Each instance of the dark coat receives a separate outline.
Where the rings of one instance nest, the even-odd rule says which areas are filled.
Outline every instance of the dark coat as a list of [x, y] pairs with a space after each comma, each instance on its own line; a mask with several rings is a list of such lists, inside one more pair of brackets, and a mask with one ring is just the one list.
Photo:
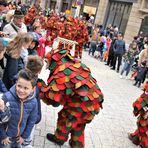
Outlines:
[[17, 76], [18, 70], [18, 59], [15, 59], [7, 55], [5, 55], [5, 56], [7, 60], [6, 66], [4, 70], [3, 81], [5, 85], [8, 90], [14, 85], [14, 78], [16, 74]]
[[147, 68], [145, 67], [138, 67], [138, 73], [136, 77], [136, 81], [137, 80], [143, 81], [145, 78], [147, 72]]

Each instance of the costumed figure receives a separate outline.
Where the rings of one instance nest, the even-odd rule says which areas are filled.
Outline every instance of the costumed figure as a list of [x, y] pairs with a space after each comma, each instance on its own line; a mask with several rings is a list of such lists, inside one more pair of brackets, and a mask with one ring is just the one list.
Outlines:
[[103, 95], [96, 81], [92, 76], [90, 70], [86, 65], [75, 59], [71, 56], [70, 51], [68, 46], [65, 46], [65, 48], [60, 47], [60, 43], [58, 49], [52, 50], [47, 55], [48, 62], [49, 66], [50, 74], [47, 81], [47, 85], [43, 82], [38, 83], [38, 85], [41, 90], [40, 98], [48, 105], [52, 105], [56, 107], [57, 106], [62, 105], [63, 107], [58, 114], [57, 126], [56, 130], [54, 134], [48, 133], [47, 135], [47, 139], [59, 145], [63, 145], [68, 139], [68, 135], [71, 134], [71, 138], [69, 143], [72, 148], [84, 148], [84, 132], [86, 124], [91, 122], [96, 114], [98, 114], [103, 102]]
[[82, 58], [82, 54], [83, 46], [87, 41], [88, 43], [88, 31], [86, 26], [84, 22], [85, 21], [79, 20], [81, 19], [74, 18], [71, 16], [66, 17], [68, 18], [61, 19], [60, 16], [56, 15], [57, 14], [52, 14], [51, 16], [47, 18], [48, 17], [41, 18], [41, 22], [42, 28], [44, 28], [47, 30], [47, 34], [46, 39], [47, 37], [46, 45], [52, 46], [54, 39], [58, 37], [58, 36], [63, 38], [78, 42], [80, 44], [76, 45], [74, 57], [77, 58]]
[[133, 103], [134, 111], [133, 111], [135, 116], [137, 116], [137, 130], [133, 133], [129, 134], [129, 138], [134, 144], [139, 145], [140, 145], [140, 147], [144, 148], [148, 148], [148, 81], [147, 81], [144, 87], [144, 93]]

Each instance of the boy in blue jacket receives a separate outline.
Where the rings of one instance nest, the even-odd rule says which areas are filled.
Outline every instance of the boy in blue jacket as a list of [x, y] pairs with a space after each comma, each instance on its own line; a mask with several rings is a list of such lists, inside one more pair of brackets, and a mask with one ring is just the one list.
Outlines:
[[[28, 56], [27, 64], [26, 65], [26, 69], [31, 71], [33, 75], [37, 78], [38, 78], [38, 73], [39, 75], [41, 71], [43, 66], [43, 61], [41, 57], [36, 55], [32, 55]], [[37, 117], [37, 121], [34, 123], [37, 124], [41, 121], [41, 104], [39, 94], [40, 92], [38, 86], [36, 86], [35, 95], [37, 100], [38, 108]], [[30, 136], [26, 139], [25, 140], [23, 144], [22, 148], [31, 148], [32, 146], [30, 144], [33, 139], [34, 133], [34, 132], [35, 126], [31, 132]]]
[[10, 88], [10, 91], [6, 92], [4, 95], [4, 100], [7, 104], [8, 101], [10, 105], [11, 117], [6, 125], [6, 127], [4, 126], [0, 127], [0, 129], [1, 133], [2, 133], [0, 138], [1, 142], [0, 148], [9, 148], [13, 147], [17, 148], [21, 148], [21, 146], [25, 139], [27, 139], [30, 135], [32, 129], [37, 119], [37, 115], [38, 109], [37, 101], [35, 97], [35, 88], [37, 80], [31, 72], [27, 70], [21, 70], [18, 75], [18, 79], [15, 85]]

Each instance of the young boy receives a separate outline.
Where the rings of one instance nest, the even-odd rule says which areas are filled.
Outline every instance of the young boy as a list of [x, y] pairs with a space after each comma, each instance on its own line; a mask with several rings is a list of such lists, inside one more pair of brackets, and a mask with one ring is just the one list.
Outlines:
[[[27, 61], [26, 68], [28, 70], [30, 70], [35, 77], [38, 78], [38, 74], [40, 73], [43, 66], [43, 61], [41, 57], [36, 55], [37, 56], [29, 56]], [[35, 123], [36, 124], [38, 124], [40, 122], [41, 118], [41, 105], [39, 95], [39, 90], [38, 86], [36, 86], [36, 90], [35, 94], [37, 101], [38, 106], [37, 119]], [[34, 127], [33, 130], [31, 132], [30, 136], [26, 139], [25, 140], [22, 146], [22, 148], [31, 148], [32, 146], [30, 144], [33, 138], [34, 132]]]
[[133, 104], [134, 111], [133, 112], [136, 117], [137, 115], [137, 128], [135, 132], [128, 135], [130, 137], [128, 137], [135, 145], [139, 145], [142, 148], [148, 148], [148, 133], [147, 135], [148, 131], [148, 80], [144, 86], [144, 91], [141, 95]]
[[10, 88], [10, 91], [6, 92], [4, 95], [4, 100], [7, 104], [8, 101], [10, 104], [11, 117], [8, 122], [6, 128], [3, 127], [5, 126], [0, 127], [1, 135], [0, 139], [1, 141], [1, 148], [14, 147], [21, 148], [21, 146], [24, 141], [24, 140], [28, 138], [35, 123], [37, 119], [37, 114], [38, 110], [37, 101], [35, 97], [35, 91], [37, 80], [32, 73], [28, 70], [21, 70], [18, 75], [18, 79], [15, 85]]

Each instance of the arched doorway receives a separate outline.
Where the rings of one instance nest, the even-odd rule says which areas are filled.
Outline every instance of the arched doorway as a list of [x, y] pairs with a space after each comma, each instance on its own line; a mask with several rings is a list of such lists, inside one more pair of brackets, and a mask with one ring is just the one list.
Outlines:
[[142, 19], [142, 23], [141, 26], [140, 31], [142, 31], [144, 35], [148, 36], [148, 16], [145, 16], [143, 20]]

